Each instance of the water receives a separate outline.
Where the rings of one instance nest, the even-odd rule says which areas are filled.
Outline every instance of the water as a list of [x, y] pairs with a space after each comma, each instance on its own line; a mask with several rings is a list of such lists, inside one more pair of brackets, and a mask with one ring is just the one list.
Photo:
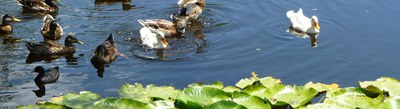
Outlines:
[[[65, 58], [60, 58], [49, 62], [43, 61], [26, 64], [26, 59], [29, 53], [23, 42], [7, 44], [0, 44], [0, 103], [0, 107], [14, 107], [18, 105], [34, 104], [38, 100], [45, 100], [51, 97], [70, 92], [77, 92], [83, 90], [89, 90], [99, 94], [104, 97], [117, 97], [120, 86], [126, 82], [133, 83], [138, 82], [143, 84], [172, 85], [181, 89], [194, 82], [210, 83], [217, 80], [221, 81], [227, 85], [234, 85], [239, 79], [251, 76], [251, 72], [256, 71], [260, 77], [271, 76], [281, 79], [284, 83], [302, 85], [310, 81], [326, 83], [337, 83], [344, 87], [351, 86], [357, 86], [357, 81], [372, 80], [382, 76], [389, 76], [399, 79], [400, 65], [399, 53], [400, 45], [398, 41], [400, 32], [397, 28], [400, 10], [397, 5], [400, 1], [392, 0], [379, 1], [369, 0], [340, 0], [330, 1], [312, 0], [300, 1], [278, 0], [208, 0], [206, 8], [201, 18], [204, 22], [194, 31], [189, 31], [184, 39], [169, 39], [174, 46], [167, 51], [157, 51], [145, 50], [138, 41], [140, 25], [136, 20], [159, 18], [168, 19], [170, 14], [177, 12], [176, 0], [134, 0], [131, 5], [136, 5], [131, 9], [123, 9], [120, 2], [102, 5], [95, 5], [94, 0], [62, 0], [57, 3], [61, 8], [56, 17], [66, 33], [72, 33], [86, 44], [76, 45], [77, 51], [74, 56], [78, 58], [76, 63], [67, 63]], [[43, 15], [25, 12], [12, 0], [0, 0], [0, 14], [10, 14], [22, 19], [22, 22], [12, 23], [15, 29], [13, 36], [20, 38], [24, 41], [41, 41], [42, 37], [40, 33]], [[321, 32], [318, 36], [318, 48], [311, 47], [310, 38], [299, 38], [285, 31], [289, 28], [289, 21], [286, 17], [286, 10], [302, 8], [307, 16], [315, 15], [319, 17]], [[121, 52], [128, 56], [128, 59], [120, 57], [106, 68], [103, 79], [98, 77], [96, 71], [90, 63], [90, 58], [95, 47], [106, 39], [111, 32], [115, 35], [118, 48]], [[57, 83], [46, 85], [46, 95], [40, 98], [35, 96], [32, 90], [38, 90], [33, 80], [36, 74], [30, 72], [38, 65], [49, 67], [60, 66], [61, 75]]]

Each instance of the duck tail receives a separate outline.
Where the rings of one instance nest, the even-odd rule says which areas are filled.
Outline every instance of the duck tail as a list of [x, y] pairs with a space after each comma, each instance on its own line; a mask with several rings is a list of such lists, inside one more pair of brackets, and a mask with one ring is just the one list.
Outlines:
[[31, 51], [33, 50], [34, 43], [30, 42], [26, 42], [25, 44], [28, 50]]
[[43, 18], [43, 22], [47, 22], [47, 21], [51, 20], [51, 21], [55, 19], [49, 14], [48, 14]]
[[138, 21], [142, 26], [146, 27], [147, 25], [144, 20], [140, 19], [138, 19]]
[[286, 14], [287, 17], [290, 18], [294, 16], [295, 16], [295, 14], [293, 10], [289, 10]]

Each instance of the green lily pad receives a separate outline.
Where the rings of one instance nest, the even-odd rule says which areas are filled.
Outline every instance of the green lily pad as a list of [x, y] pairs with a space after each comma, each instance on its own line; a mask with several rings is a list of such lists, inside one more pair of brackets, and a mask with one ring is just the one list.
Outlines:
[[178, 99], [176, 99], [174, 103], [174, 106], [179, 109], [203, 109], [203, 107], [199, 104], [195, 102], [191, 101], [185, 101]]
[[201, 83], [194, 83], [187, 86], [189, 87], [201, 86], [204, 87], [212, 87], [220, 89], [223, 89], [224, 87], [223, 83], [219, 81], [215, 81], [217, 82], [213, 82], [212, 84], [208, 85]]
[[260, 79], [260, 83], [266, 87], [270, 87], [276, 84], [281, 84], [281, 80], [279, 79], [274, 78], [270, 76], [266, 77]]
[[340, 106], [336, 104], [321, 103], [317, 103], [315, 104], [307, 105], [307, 107], [302, 107], [299, 109], [355, 109], [353, 108], [352, 108]]
[[67, 109], [67, 107], [60, 105], [52, 103], [46, 102], [46, 103], [38, 105], [32, 105], [17, 107], [17, 109]]
[[267, 89], [265, 86], [261, 85], [251, 85], [253, 86], [248, 86], [242, 91], [244, 92], [254, 96], [257, 96], [264, 99], [265, 98], [267, 97], [263, 95], [265, 94], [264, 93]]
[[226, 86], [228, 87], [224, 87], [222, 90], [228, 93], [233, 93], [235, 91], [242, 91], [240, 89], [232, 86]]
[[174, 105], [174, 101], [170, 100], [156, 100], [158, 101], [153, 101], [149, 103], [149, 104], [151, 108], [152, 109], [176, 109]]
[[163, 86], [147, 85], [147, 87], [145, 88], [140, 84], [136, 83], [135, 85], [131, 85], [127, 83], [128, 84], [126, 84], [122, 86], [119, 92], [120, 97], [123, 98], [127, 98], [137, 100], [141, 102], [147, 103], [151, 102], [153, 98], [170, 99], [175, 99], [175, 98], [179, 91], [174, 89], [174, 87], [170, 86]]
[[286, 104], [288, 104], [294, 108], [297, 108], [306, 104], [307, 103], [317, 95], [318, 93], [315, 89], [311, 88], [306, 88], [303, 86], [286, 86], [279, 84], [277, 84], [273, 86], [268, 88], [267, 89], [264, 94], [264, 95], [273, 105], [277, 105], [280, 106]]
[[304, 85], [306, 86], [304, 87], [309, 88], [313, 88], [319, 92], [324, 92], [328, 90], [332, 90], [339, 89], [339, 85], [338, 84], [334, 84], [326, 85], [328, 84], [316, 83], [310, 82]]
[[395, 96], [397, 97], [391, 97], [387, 99], [384, 100], [384, 103], [380, 104], [374, 108], [377, 109], [400, 109], [400, 96]]
[[65, 95], [59, 97], [51, 98], [53, 99], [49, 102], [52, 103], [62, 105], [76, 109], [82, 109], [94, 106], [94, 102], [98, 100], [100, 97], [100, 96], [96, 94], [89, 91], [82, 91], [78, 93], [80, 94], [73, 93], [69, 93]]
[[215, 88], [211, 87], [194, 86], [194, 87], [185, 88], [182, 92], [178, 94], [177, 99], [179, 99], [185, 101], [190, 101], [195, 102], [201, 105], [201, 106], [205, 106], [221, 100], [225, 100], [230, 98], [229, 94], [220, 89]]
[[111, 98], [104, 98], [106, 99], [102, 99], [96, 102], [95, 105], [94, 109], [126, 109], [152, 109], [148, 104], [141, 102], [135, 100], [122, 98], [123, 99]]
[[221, 100], [221, 101], [216, 102], [205, 108], [208, 109], [247, 109], [247, 108], [232, 101], [225, 100]]
[[365, 92], [366, 92], [364, 89], [360, 88], [345, 88], [343, 89], [328, 91], [326, 95], [326, 99], [325, 99], [324, 103], [333, 104], [334, 104], [345, 107], [352, 108], [369, 108], [377, 106], [377, 105], [382, 103], [385, 97], [382, 94], [375, 98], [371, 98], [366, 95]]
[[235, 86], [236, 86], [243, 89], [244, 88], [248, 86], [253, 85], [254, 82], [259, 81], [259, 78], [258, 78], [256, 73], [254, 71], [252, 74], [253, 77], [251, 78], [246, 78], [242, 79], [238, 82], [237, 82]]
[[400, 82], [397, 80], [393, 78], [386, 77], [382, 77], [374, 81], [369, 81], [359, 82], [359, 86], [373, 93], [379, 93], [388, 92], [390, 96], [400, 96]]
[[236, 102], [236, 103], [244, 106], [248, 108], [249, 109], [271, 109], [271, 108], [270, 104], [267, 103], [262, 99], [256, 96], [252, 96], [246, 93], [242, 92], [233, 92], [232, 97], [234, 102]]

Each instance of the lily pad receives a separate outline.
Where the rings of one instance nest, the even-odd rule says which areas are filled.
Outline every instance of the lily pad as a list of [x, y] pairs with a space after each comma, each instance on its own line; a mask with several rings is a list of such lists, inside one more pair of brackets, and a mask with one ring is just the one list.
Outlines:
[[271, 108], [270, 104], [266, 103], [264, 100], [259, 97], [255, 96], [252, 96], [246, 93], [242, 92], [233, 92], [232, 97], [234, 102], [236, 102], [236, 103], [244, 106], [248, 108], [249, 109], [271, 109]]
[[163, 86], [147, 85], [147, 87], [145, 88], [140, 84], [136, 83], [135, 85], [131, 85], [127, 83], [128, 84], [126, 84], [122, 86], [119, 92], [120, 97], [123, 98], [127, 98], [137, 100], [141, 102], [147, 103], [151, 102], [153, 98], [170, 99], [175, 99], [175, 98], [179, 91], [174, 89], [174, 87], [170, 86]]
[[204, 107], [205, 106], [221, 100], [225, 100], [230, 98], [229, 94], [220, 89], [209, 87], [196, 86], [194, 87], [185, 88], [182, 92], [178, 94], [177, 99], [179, 99], [185, 101], [190, 101], [195, 102], [199, 104]]
[[225, 100], [221, 100], [221, 101], [216, 102], [205, 108], [208, 109], [247, 109], [247, 108], [232, 101]]
[[306, 86], [304, 87], [309, 88], [313, 88], [319, 92], [324, 92], [328, 90], [332, 90], [339, 89], [339, 85], [334, 83], [335, 84], [326, 85], [328, 84], [316, 83], [310, 82], [304, 85]]
[[254, 82], [259, 81], [259, 78], [258, 78], [256, 73], [254, 71], [252, 74], [253, 77], [251, 78], [247, 78], [241, 79], [237, 84], [236, 82], [236, 86], [243, 89], [244, 88], [253, 84]]
[[87, 91], [82, 91], [78, 93], [80, 94], [73, 93], [69, 93], [63, 96], [54, 98], [49, 102], [52, 103], [62, 105], [64, 105], [71, 108], [78, 109], [82, 109], [94, 106], [94, 102], [98, 100], [100, 97], [100, 96], [94, 93]]
[[111, 98], [104, 98], [106, 99], [102, 99], [96, 102], [95, 105], [94, 109], [115, 109], [119, 108], [120, 109], [152, 109], [148, 104], [141, 102], [135, 100], [122, 98], [123, 99]]
[[326, 99], [325, 99], [324, 103], [330, 104], [334, 104], [345, 107], [350, 108], [367, 108], [376, 107], [377, 105], [382, 103], [385, 98], [382, 94], [375, 98], [368, 97], [365, 93], [366, 92], [364, 89], [360, 88], [345, 88], [343, 89], [328, 91], [326, 95]]
[[297, 108], [306, 104], [307, 103], [317, 95], [318, 93], [315, 89], [311, 88], [307, 88], [303, 86], [286, 86], [279, 84], [277, 84], [273, 86], [268, 88], [267, 89], [264, 94], [265, 97], [268, 98], [273, 105], [277, 105], [280, 106], [284, 104], [282, 103], [288, 104], [294, 108]]
[[379, 109], [400, 109], [400, 96], [395, 96], [397, 97], [391, 97], [387, 99], [384, 100], [384, 103], [380, 104], [376, 107], [374, 108]]
[[32, 105], [17, 107], [17, 109], [68, 109], [64, 106], [52, 103], [46, 102], [46, 103], [38, 105]]
[[299, 109], [355, 109], [353, 108], [352, 108], [340, 106], [336, 104], [321, 103], [317, 103], [315, 104], [307, 105], [307, 107], [302, 107]]
[[382, 77], [374, 81], [369, 81], [359, 82], [359, 86], [373, 93], [379, 93], [388, 92], [390, 96], [400, 96], [400, 82], [397, 80], [393, 78], [386, 77]]
[[152, 109], [176, 109], [174, 105], [174, 101], [170, 100], [156, 100], [158, 101], [153, 101], [149, 103], [149, 104], [151, 108]]
[[266, 87], [270, 87], [276, 84], [281, 84], [281, 80], [279, 79], [274, 78], [270, 76], [266, 77], [260, 79], [260, 83]]
[[212, 87], [220, 89], [223, 89], [224, 87], [223, 83], [219, 81], [215, 81], [217, 82], [213, 82], [212, 84], [208, 85], [201, 83], [194, 83], [187, 86], [189, 87], [201, 86], [204, 87]]

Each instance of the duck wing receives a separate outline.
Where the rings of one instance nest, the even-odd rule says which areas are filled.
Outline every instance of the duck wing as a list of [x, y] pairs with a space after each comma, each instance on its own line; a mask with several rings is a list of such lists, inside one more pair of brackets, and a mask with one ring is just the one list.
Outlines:
[[139, 19], [138, 22], [143, 26], [150, 29], [151, 31], [155, 33], [159, 33], [160, 35], [169, 36], [170, 36], [177, 33], [175, 28], [175, 24], [172, 22], [168, 20], [162, 19], [144, 19], [146, 20]]
[[41, 78], [41, 81], [44, 83], [53, 83], [57, 81], [59, 77], [60, 73], [59, 71], [59, 67], [56, 67], [48, 69], [45, 71], [45, 74], [43, 78]]

